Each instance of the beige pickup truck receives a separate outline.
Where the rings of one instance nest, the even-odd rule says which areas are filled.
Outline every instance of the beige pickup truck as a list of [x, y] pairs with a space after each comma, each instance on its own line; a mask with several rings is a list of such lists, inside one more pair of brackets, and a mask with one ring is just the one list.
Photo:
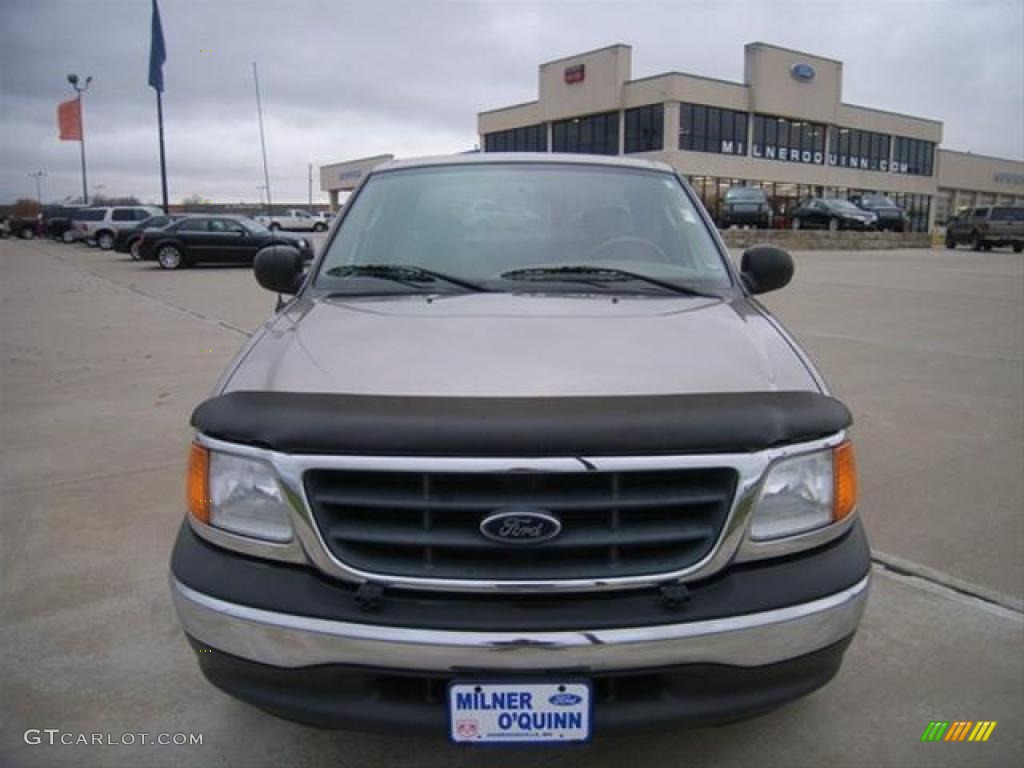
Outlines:
[[326, 231], [329, 225], [325, 220], [303, 209], [290, 209], [281, 213], [268, 216], [258, 216], [257, 220], [272, 231], [281, 230], [308, 231], [321, 232]]
[[990, 250], [994, 247], [1011, 245], [1015, 253], [1020, 253], [1024, 248], [1024, 206], [999, 206], [987, 205], [964, 210], [948, 220], [945, 239], [946, 247], [951, 249], [962, 243], [969, 243], [973, 250]]
[[255, 257], [254, 276], [263, 287], [290, 297], [230, 364], [213, 396], [195, 409], [188, 472], [188, 511], [172, 555], [171, 588], [178, 615], [204, 674], [214, 685], [271, 713], [316, 726], [433, 735], [468, 744], [579, 743], [599, 734], [730, 721], [768, 711], [824, 685], [836, 674], [861, 618], [869, 591], [870, 549], [857, 509], [851, 414], [830, 392], [811, 360], [756, 297], [787, 285], [795, 267], [788, 253], [767, 244], [746, 249], [737, 270], [700, 200], [671, 166], [641, 160], [582, 155], [479, 153], [391, 162], [365, 175], [310, 267], [290, 243], [265, 248]]

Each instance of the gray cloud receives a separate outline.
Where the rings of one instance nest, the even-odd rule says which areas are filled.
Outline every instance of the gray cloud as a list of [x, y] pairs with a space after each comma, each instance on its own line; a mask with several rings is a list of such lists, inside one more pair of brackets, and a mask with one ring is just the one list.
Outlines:
[[[619, 41], [634, 45], [634, 77], [676, 69], [741, 81], [743, 43], [758, 39], [844, 60], [844, 101], [944, 120], [945, 146], [1001, 156], [1024, 158], [1024, 5], [1017, 0], [966, 3], [857, 0], [853, 2], [547, 2], [229, 2], [162, 0], [161, 7], [167, 44], [165, 111], [171, 198], [197, 194], [220, 200], [256, 199], [262, 174], [250, 63], [259, 61], [275, 200], [305, 200], [307, 166], [386, 152], [403, 156], [464, 150], [476, 143], [475, 114], [480, 110], [536, 98], [536, 65], [542, 61]], [[80, 192], [78, 144], [56, 140], [55, 104], [73, 95], [64, 78], [70, 70], [96, 78], [86, 98], [86, 134], [90, 184], [103, 184], [103, 191], [157, 199], [159, 186], [154, 93], [147, 85], [150, 5], [146, 0], [94, 0], [87, 2], [8, 0], [0, 33], [0, 202], [34, 190], [28, 171], [46, 169], [45, 198], [54, 199]]]

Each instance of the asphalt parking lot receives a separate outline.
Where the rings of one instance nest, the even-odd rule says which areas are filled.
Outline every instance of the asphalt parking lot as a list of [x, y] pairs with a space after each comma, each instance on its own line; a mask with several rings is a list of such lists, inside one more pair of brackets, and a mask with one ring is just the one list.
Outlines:
[[[484, 765], [508, 766], [717, 765], [727, 766], [1018, 765], [1024, 757], [1024, 515], [1024, 260], [1009, 251], [800, 252], [794, 284], [766, 301], [803, 343], [854, 413], [862, 484], [861, 508], [878, 560], [866, 619], [835, 682], [815, 694], [762, 718], [724, 727], [606, 739], [572, 749], [469, 751], [435, 740], [311, 730], [276, 719], [221, 694], [203, 680], [172, 614], [166, 578], [170, 546], [182, 516], [182, 477], [191, 408], [209, 393], [227, 360], [273, 308], [274, 297], [258, 288], [246, 268], [205, 268], [168, 273], [118, 254], [45, 242], [1, 241], [0, 246], [0, 687], [0, 765]], [[26, 744], [26, 729], [54, 729], [74, 734], [202, 733], [201, 746]], [[919, 738], [930, 720], [994, 720], [999, 723], [987, 743], [922, 743]]]

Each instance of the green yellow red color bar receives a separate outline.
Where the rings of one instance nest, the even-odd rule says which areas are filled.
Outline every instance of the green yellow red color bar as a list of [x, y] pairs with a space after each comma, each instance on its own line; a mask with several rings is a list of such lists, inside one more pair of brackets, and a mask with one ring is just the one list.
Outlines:
[[922, 735], [921, 741], [971, 741], [980, 742], [988, 740], [997, 724], [997, 721], [931, 721]]

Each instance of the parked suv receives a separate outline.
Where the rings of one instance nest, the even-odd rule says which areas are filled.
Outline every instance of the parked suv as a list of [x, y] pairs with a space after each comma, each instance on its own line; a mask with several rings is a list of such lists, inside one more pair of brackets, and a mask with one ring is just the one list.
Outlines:
[[993, 247], [1010, 245], [1017, 254], [1024, 250], [1024, 206], [981, 206], [961, 212], [947, 221], [945, 242], [947, 248], [954, 248], [961, 243], [969, 243], [974, 251], [989, 250]]
[[103, 250], [109, 250], [113, 247], [117, 231], [124, 227], [133, 227], [143, 220], [162, 213], [160, 208], [152, 206], [116, 206], [112, 207], [96, 207], [84, 209], [73, 216], [78, 234], [77, 239], [93, 241]]
[[35, 200], [20, 200], [10, 207], [6, 220], [6, 231], [8, 235], [14, 235], [22, 239], [33, 239], [43, 232], [41, 207]]
[[[761, 713], [822, 686], [835, 675], [860, 619], [868, 592], [870, 552], [856, 509], [856, 479], [848, 409], [831, 397], [812, 361], [754, 296], [785, 286], [794, 270], [788, 253], [767, 245], [748, 249], [738, 271], [699, 200], [670, 166], [639, 160], [576, 155], [485, 154], [392, 162], [366, 175], [307, 273], [299, 249], [283, 244], [263, 249], [255, 260], [255, 277], [266, 289], [293, 297], [253, 335], [226, 370], [212, 397], [195, 409], [187, 475], [188, 509], [171, 557], [171, 589], [178, 616], [205, 675], [216, 686], [267, 711], [317, 726], [446, 734], [457, 742], [575, 742], [596, 734], [681, 723], [708, 724]], [[489, 228], [474, 211], [479, 200], [528, 214]]]
[[766, 194], [761, 188], [736, 186], [729, 188], [725, 194], [719, 219], [719, 226], [724, 229], [734, 225], [741, 226], [753, 226], [759, 228], [771, 228], [773, 221], [772, 209]]
[[852, 195], [850, 201], [863, 210], [873, 213], [877, 217], [876, 225], [879, 230], [890, 230], [898, 232], [905, 232], [909, 227], [909, 218], [903, 209], [886, 196], [878, 194]]
[[45, 206], [43, 210], [44, 218], [43, 228], [46, 236], [59, 240], [71, 241], [74, 237], [65, 235], [73, 228], [72, 216], [84, 207], [76, 205], [71, 206], [57, 205]]
[[32, 240], [43, 232], [43, 227], [40, 214], [21, 216], [13, 214], [6, 219], [6, 225], [8, 232], [13, 234], [22, 239]]

